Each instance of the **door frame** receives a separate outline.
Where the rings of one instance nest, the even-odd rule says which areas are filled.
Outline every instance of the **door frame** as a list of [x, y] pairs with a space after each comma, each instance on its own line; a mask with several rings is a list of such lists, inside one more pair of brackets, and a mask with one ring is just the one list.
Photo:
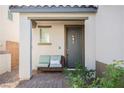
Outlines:
[[65, 64], [67, 68], [67, 28], [70, 27], [81, 27], [82, 31], [81, 29], [82, 33], [82, 43], [83, 41], [82, 45], [84, 48], [83, 50], [82, 48], [82, 61], [84, 61], [83, 64], [83, 66], [85, 66], [85, 28], [84, 27], [86, 26], [82, 25], [64, 25], [64, 53], [65, 59], [66, 63], [65, 61], [66, 64]]

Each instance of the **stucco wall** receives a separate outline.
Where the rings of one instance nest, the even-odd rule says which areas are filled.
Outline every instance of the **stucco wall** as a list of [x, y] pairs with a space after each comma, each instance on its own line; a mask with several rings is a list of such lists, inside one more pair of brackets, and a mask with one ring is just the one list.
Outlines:
[[2, 19], [2, 9], [0, 5], [0, 36], [1, 34], [0, 39], [0, 50], [4, 49], [3, 48], [2, 45], [3, 35], [2, 37], [3, 33], [3, 32]]
[[96, 15], [96, 60], [100, 61], [101, 62], [107, 63], [108, 64], [113, 62], [113, 60], [115, 60], [124, 59], [124, 6], [99, 6], [98, 11]]
[[17, 13], [13, 13], [13, 20], [12, 21], [8, 19], [8, 6], [4, 5], [1, 5], [0, 8], [0, 36], [1, 34], [0, 38], [0, 42], [2, 42], [2, 47], [0, 47], [0, 50], [5, 50], [5, 43], [7, 40], [12, 41], [18, 42], [19, 40], [19, 14]]
[[121, 44], [122, 50], [122, 58], [124, 61], [124, 6], [121, 6], [121, 10], [120, 8], [121, 14], [121, 25], [120, 23], [121, 27], [121, 33], [122, 31], [121, 35], [122, 39], [121, 38], [122, 46]]
[[85, 67], [87, 67], [89, 69], [95, 69], [95, 65], [96, 55], [96, 48], [95, 50], [96, 44], [96, 38], [95, 40], [96, 34], [96, 27], [95, 29], [96, 23], [95, 16], [90, 16], [89, 15], [88, 20], [85, 21]]
[[[42, 22], [38, 22], [38, 25], [52, 26], [50, 32], [50, 43], [52, 43], [52, 45], [38, 45], [40, 39], [39, 39], [40, 37], [39, 32], [39, 28], [33, 29], [32, 32], [32, 62], [33, 66], [32, 64], [33, 69], [36, 69], [37, 64], [39, 61], [39, 56], [42, 55], [64, 55], [64, 45], [65, 47], [64, 42], [64, 25], [82, 25], [83, 23], [83, 21], [40, 21]], [[61, 47], [61, 49], [58, 48]]]
[[2, 74], [8, 71], [9, 73], [11, 70], [11, 55], [9, 54], [0, 54], [0, 74]]
[[20, 25], [19, 30], [20, 28], [19, 35], [19, 78], [23, 80], [24, 79], [30, 79], [32, 75], [32, 55], [31, 57], [32, 53], [32, 32], [31, 28], [32, 30], [32, 25], [30, 20], [26, 19], [28, 18], [24, 16], [20, 16], [19, 21], [20, 19]]

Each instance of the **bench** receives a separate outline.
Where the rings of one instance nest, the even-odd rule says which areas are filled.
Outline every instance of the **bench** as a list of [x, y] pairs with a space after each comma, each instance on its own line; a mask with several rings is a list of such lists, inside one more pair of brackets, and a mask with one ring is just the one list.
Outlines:
[[48, 55], [40, 55], [39, 60], [39, 62], [37, 66], [37, 70], [40, 71], [63, 71], [63, 68], [65, 64], [65, 60], [63, 56], [59, 55], [50, 55], [52, 56]]

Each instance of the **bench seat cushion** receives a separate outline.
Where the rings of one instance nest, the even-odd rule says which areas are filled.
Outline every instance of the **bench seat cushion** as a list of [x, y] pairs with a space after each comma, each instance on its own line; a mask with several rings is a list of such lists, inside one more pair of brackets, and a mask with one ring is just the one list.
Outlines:
[[50, 64], [59, 64], [57, 65], [61, 64], [61, 55], [52, 55], [50, 60]]
[[50, 56], [48, 55], [40, 55], [39, 60], [38, 67], [48, 67], [50, 62]]

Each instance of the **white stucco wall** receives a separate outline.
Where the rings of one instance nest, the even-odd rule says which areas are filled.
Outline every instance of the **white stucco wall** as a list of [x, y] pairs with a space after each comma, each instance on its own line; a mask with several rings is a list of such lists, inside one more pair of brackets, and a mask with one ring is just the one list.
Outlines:
[[121, 27], [121, 40], [122, 46], [121, 44], [122, 50], [122, 58], [124, 61], [124, 6], [120, 6], [120, 10], [121, 16], [120, 15], [121, 19], [121, 25], [120, 23]]
[[9, 72], [11, 72], [11, 54], [0, 54], [0, 74], [2, 74], [8, 71]]
[[[37, 65], [37, 64], [39, 61], [39, 56], [42, 55], [64, 55], [64, 50], [65, 52], [64, 45], [65, 47], [64, 42], [65, 44], [64, 37], [65, 39], [64, 34], [65, 34], [64, 31], [64, 25], [83, 25], [83, 21], [42, 21], [38, 22], [38, 25], [52, 26], [50, 30], [50, 43], [52, 43], [52, 45], [38, 45], [40, 39], [39, 28], [33, 29], [32, 32], [33, 32], [32, 35], [32, 65], [33, 69], [36, 69]], [[61, 49], [58, 48], [61, 47]]]
[[8, 6], [6, 5], [0, 5], [0, 42], [2, 42], [2, 47], [0, 47], [0, 50], [5, 50], [5, 43], [7, 40], [12, 41], [18, 42], [19, 40], [19, 14], [17, 13], [13, 13], [13, 20], [12, 21], [8, 19]]
[[85, 67], [87, 67], [89, 69], [95, 69], [96, 57], [96, 53], [95, 55], [96, 52], [96, 48], [95, 50], [96, 44], [96, 38], [95, 40], [96, 34], [96, 30], [95, 26], [96, 26], [95, 16], [91, 16], [87, 18], [89, 19], [85, 21]]
[[3, 48], [2, 44], [3, 38], [2, 34], [3, 36], [3, 32], [2, 19], [2, 9], [0, 5], [0, 36], [1, 34], [0, 39], [0, 50], [4, 49]]
[[20, 29], [19, 34], [19, 41], [20, 45], [19, 50], [19, 78], [22, 80], [26, 79], [30, 79], [32, 75], [32, 26], [31, 21], [27, 19], [28, 18], [24, 16], [20, 16], [20, 26], [19, 31]]
[[96, 15], [96, 60], [100, 61], [101, 62], [106, 63], [108, 64], [113, 62], [113, 60], [115, 60], [124, 59], [124, 6], [99, 6], [98, 11]]

